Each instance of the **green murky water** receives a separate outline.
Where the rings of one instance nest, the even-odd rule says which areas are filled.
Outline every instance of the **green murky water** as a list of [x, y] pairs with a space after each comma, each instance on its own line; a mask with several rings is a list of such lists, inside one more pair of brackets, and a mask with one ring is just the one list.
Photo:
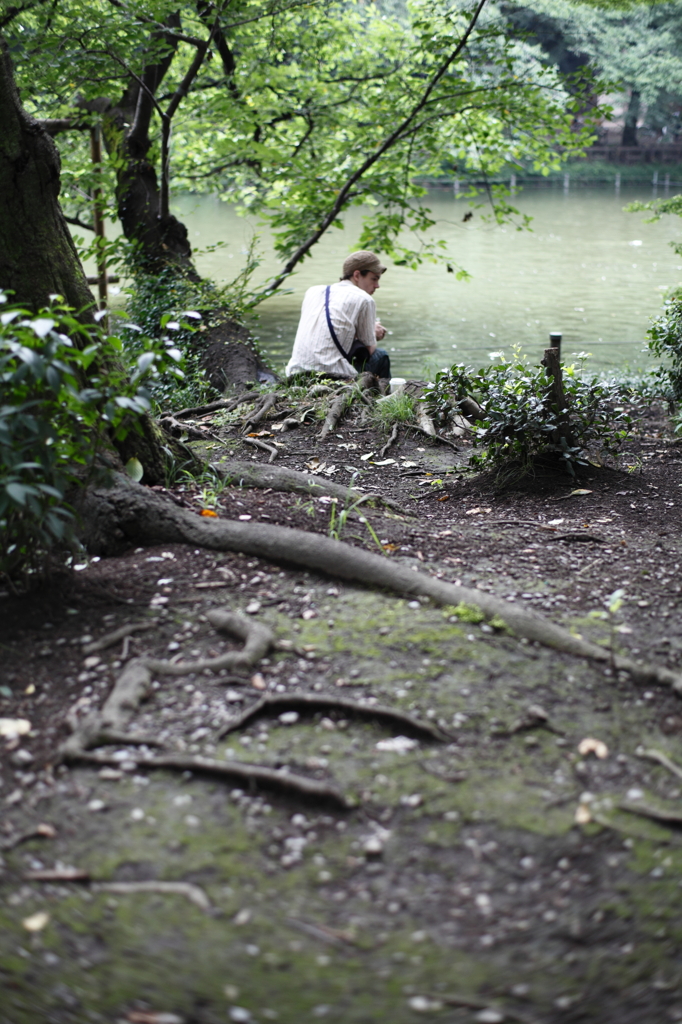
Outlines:
[[[515, 343], [532, 357], [541, 354], [551, 329], [563, 331], [563, 357], [585, 350], [593, 354], [590, 366], [601, 369], [643, 368], [649, 362], [643, 346], [649, 319], [659, 312], [663, 290], [682, 281], [682, 261], [667, 244], [682, 237], [682, 222], [670, 216], [655, 224], [645, 224], [643, 215], [623, 212], [626, 202], [651, 198], [652, 189], [625, 188], [619, 193], [606, 186], [563, 191], [559, 186], [521, 191], [516, 198], [517, 208], [533, 217], [532, 232], [486, 223], [478, 210], [467, 224], [461, 220], [469, 207], [447, 190], [434, 190], [426, 200], [439, 222], [434, 234], [447, 240], [452, 258], [472, 275], [471, 281], [458, 281], [441, 266], [425, 265], [416, 272], [391, 265], [376, 296], [379, 315], [390, 332], [384, 344], [391, 350], [394, 375], [418, 376], [456, 361], [484, 365], [490, 352], [502, 350], [509, 356]], [[232, 207], [216, 198], [188, 196], [176, 197], [174, 210], [188, 225], [193, 246], [198, 249], [223, 241], [228, 247], [197, 258], [200, 269], [222, 283], [235, 277], [241, 267], [249, 240], [258, 231], [264, 259], [255, 279], [263, 281], [278, 270], [267, 229], [253, 220], [238, 217]], [[290, 280], [291, 293], [277, 295], [262, 305], [255, 330], [276, 365], [281, 366], [290, 354], [303, 293], [311, 284], [336, 280], [345, 254], [357, 247], [361, 212], [352, 210], [343, 229], [330, 232], [316, 248], [315, 253]]]

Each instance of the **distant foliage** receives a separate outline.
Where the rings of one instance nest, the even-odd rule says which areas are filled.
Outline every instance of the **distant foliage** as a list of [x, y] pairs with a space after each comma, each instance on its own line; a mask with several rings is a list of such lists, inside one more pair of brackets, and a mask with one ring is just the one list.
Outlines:
[[131, 368], [123, 363], [123, 345], [119, 337], [109, 336], [98, 326], [84, 326], [58, 297], [35, 317], [23, 308], [11, 305], [6, 294], [0, 292], [0, 530], [3, 540], [0, 556], [0, 573], [10, 578], [42, 566], [51, 549], [73, 545], [75, 517], [67, 497], [73, 488], [105, 470], [105, 461], [101, 457], [113, 439], [126, 437], [151, 406], [146, 382], [174, 365], [179, 374], [180, 353], [164, 344], [148, 344]]
[[474, 372], [460, 363], [436, 375], [435, 381], [426, 387], [425, 396], [432, 416], [441, 423], [458, 410], [458, 402], [466, 397], [474, 398], [481, 407], [483, 418], [473, 425], [473, 444], [482, 451], [472, 456], [471, 463], [478, 468], [501, 468], [516, 465], [523, 473], [531, 468], [538, 457], [553, 454], [562, 461], [567, 471], [574, 476], [577, 467], [587, 465], [589, 451], [613, 456], [629, 431], [631, 420], [624, 407], [630, 391], [621, 384], [601, 381], [597, 378], [583, 379], [574, 367], [563, 367], [564, 389], [569, 409], [570, 441], [558, 411], [547, 399], [548, 378], [544, 367], [528, 367], [521, 361], [510, 363], [503, 360]]

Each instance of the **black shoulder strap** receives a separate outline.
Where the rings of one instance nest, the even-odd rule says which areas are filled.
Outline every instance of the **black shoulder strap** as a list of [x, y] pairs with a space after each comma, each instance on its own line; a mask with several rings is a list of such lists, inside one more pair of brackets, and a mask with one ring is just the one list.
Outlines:
[[341, 345], [334, 329], [330, 315], [329, 306], [330, 286], [327, 286], [325, 293], [325, 311], [328, 328], [332, 339], [337, 348], [344, 359], [348, 360], [349, 356], [344, 350]]

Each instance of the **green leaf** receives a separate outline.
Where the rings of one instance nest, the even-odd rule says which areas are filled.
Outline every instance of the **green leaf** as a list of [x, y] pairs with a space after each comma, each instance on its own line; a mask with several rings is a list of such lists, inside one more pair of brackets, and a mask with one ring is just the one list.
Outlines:
[[136, 482], [140, 482], [144, 475], [144, 469], [142, 464], [136, 457], [131, 457], [126, 464], [125, 470], [129, 477]]

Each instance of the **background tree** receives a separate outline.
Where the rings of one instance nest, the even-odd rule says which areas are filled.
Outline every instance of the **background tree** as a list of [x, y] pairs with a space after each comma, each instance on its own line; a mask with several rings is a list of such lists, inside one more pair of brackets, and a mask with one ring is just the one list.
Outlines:
[[637, 145], [637, 125], [642, 117], [647, 128], [676, 138], [680, 130], [680, 112], [682, 105], [682, 3], [604, 3], [596, 4], [565, 0], [539, 0], [531, 6], [506, 4], [502, 7], [511, 23], [518, 31], [526, 31], [564, 72], [570, 69], [582, 70], [588, 67], [622, 91], [623, 109], [622, 145]]

